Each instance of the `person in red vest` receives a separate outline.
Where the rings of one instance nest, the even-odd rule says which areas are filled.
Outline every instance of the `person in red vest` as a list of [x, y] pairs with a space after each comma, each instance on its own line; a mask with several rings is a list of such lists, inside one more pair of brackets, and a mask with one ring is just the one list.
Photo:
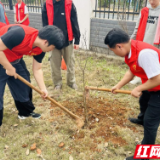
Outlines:
[[[62, 86], [61, 65], [62, 55], [67, 66], [67, 85], [73, 89], [77, 90], [77, 87], [75, 79], [75, 58], [73, 50], [73, 48], [78, 49], [79, 49], [80, 35], [79, 27], [77, 18], [77, 14], [75, 6], [72, 1], [73, 0], [47, 0], [44, 4], [42, 12], [42, 16], [43, 26], [50, 25], [54, 25], [60, 28], [63, 32], [65, 38], [65, 42], [64, 46], [62, 50], [55, 49], [50, 55], [50, 61], [52, 72], [52, 77], [55, 88], [55, 90], [59, 90], [63, 87]], [[73, 41], [75, 38], [74, 44], [73, 46]]]
[[4, 7], [2, 3], [1, 2], [0, 0], [0, 22], [4, 23], [8, 25], [9, 23], [9, 21], [7, 15], [6, 15]]
[[1, 22], [0, 23], [0, 28], [4, 26], [6, 26], [6, 24]]
[[[155, 39], [158, 21], [160, 13], [160, 0], [148, 0], [149, 3], [147, 7], [142, 8], [142, 9], [139, 16], [133, 33], [131, 37], [131, 39], [138, 40], [148, 43], [152, 45], [153, 45], [158, 48], [159, 46], [159, 44], [155, 44]], [[141, 82], [140, 78], [136, 77], [129, 83], [134, 84], [141, 83]]]
[[46, 52], [53, 50], [55, 47], [59, 49], [63, 48], [64, 42], [64, 37], [62, 31], [55, 26], [48, 26], [44, 27], [38, 31], [38, 30], [28, 26], [17, 24], [8, 25], [4, 26], [0, 22], [0, 126], [2, 125], [3, 113], [3, 96], [5, 88], [6, 82], [8, 85], [15, 102], [16, 106], [19, 112], [17, 117], [20, 119], [26, 119], [27, 117], [40, 118], [41, 116], [40, 114], [33, 112], [35, 108], [32, 102], [32, 91], [29, 87], [19, 80], [15, 78], [17, 78], [17, 73], [28, 81], [30, 81], [30, 74], [26, 67], [25, 63], [23, 59], [23, 55], [33, 56], [33, 73], [39, 87], [43, 93], [42, 98], [46, 98], [48, 94], [43, 78], [42, 65], [42, 60]]
[[25, 3], [21, 0], [17, 0], [17, 3], [15, 4], [14, 11], [14, 19], [16, 24], [20, 24], [27, 25], [28, 27], [29, 23], [29, 18], [28, 9]]
[[[155, 144], [156, 136], [160, 121], [160, 50], [153, 46], [144, 42], [130, 39], [129, 35], [127, 33], [120, 29], [112, 29], [106, 36], [104, 42], [109, 48], [111, 50], [117, 55], [121, 57], [125, 57], [125, 62], [129, 67], [129, 69], [124, 76], [121, 81], [112, 88], [112, 93], [116, 93], [114, 91], [121, 88], [125, 85], [130, 82], [131, 79], [135, 76], [137, 76], [141, 78], [142, 82], [142, 84], [136, 87], [132, 90], [131, 95], [137, 98], [139, 98], [143, 97], [144, 92], [142, 91], [147, 91], [149, 96], [144, 99], [145, 98], [142, 98], [143, 102], [142, 101], [140, 102], [146, 104], [144, 114], [143, 121], [144, 131], [144, 135], [143, 139], [141, 143], [144, 144]], [[131, 157], [126, 158], [126, 160], [133, 160], [133, 156]]]
[[[150, 44], [155, 46], [155, 47], [159, 48], [159, 44], [157, 44], [156, 40], [156, 36], [158, 36], [157, 29], [159, 30], [158, 25], [159, 18], [160, 14], [160, 0], [149, 0], [149, 4], [148, 6], [143, 8], [141, 11], [133, 33], [131, 37], [131, 39], [142, 41]], [[143, 91], [143, 95], [140, 99], [140, 112], [137, 118], [130, 118], [130, 122], [137, 124], [143, 125], [143, 121], [144, 113], [147, 105], [147, 101], [146, 104], [143, 99], [145, 99], [149, 97], [149, 95], [147, 91]], [[130, 83], [132, 84], [141, 83], [141, 79], [139, 77], [135, 77]]]

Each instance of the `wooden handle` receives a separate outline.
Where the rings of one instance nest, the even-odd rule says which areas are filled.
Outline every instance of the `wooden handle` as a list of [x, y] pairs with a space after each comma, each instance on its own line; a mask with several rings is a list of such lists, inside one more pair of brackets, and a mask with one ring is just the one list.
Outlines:
[[[104, 88], [100, 88], [88, 86], [85, 87], [85, 88], [90, 90], [94, 90], [103, 91], [111, 92], [111, 89]], [[125, 90], [115, 90], [116, 93], [122, 93], [127, 94], [131, 94], [131, 91]]]
[[[68, 113], [72, 118], [77, 119], [81, 119], [79, 117], [71, 112], [60, 104], [50, 97], [48, 95], [46, 98], [51, 101], [51, 102], [55, 104], [59, 107], [64, 111]], [[17, 74], [17, 78], [21, 81], [27, 85], [31, 88], [35, 90], [37, 92], [42, 95], [43, 93], [43, 92], [34, 86], [22, 77], [21, 76]]]

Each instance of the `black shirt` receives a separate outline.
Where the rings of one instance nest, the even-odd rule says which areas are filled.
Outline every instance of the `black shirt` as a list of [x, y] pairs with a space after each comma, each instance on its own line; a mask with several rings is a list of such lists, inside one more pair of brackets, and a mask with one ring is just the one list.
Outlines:
[[[25, 36], [25, 33], [22, 27], [18, 26], [13, 26], [9, 28], [7, 32], [3, 35], [2, 34], [1, 39], [7, 48], [11, 50], [15, 47], [19, 45], [23, 40]], [[42, 63], [43, 57], [44, 59], [45, 54], [43, 51], [40, 55], [34, 56], [33, 56], [36, 61], [40, 63]]]
[[55, 19], [54, 17], [54, 22], [53, 24], [58, 27], [62, 30], [65, 38], [65, 42], [64, 46], [68, 46], [69, 45], [68, 38], [67, 26], [66, 21], [64, 6], [64, 0], [59, 0], [61, 1], [57, 2], [54, 0], [53, 0], [54, 6], [54, 15]]
[[[53, 0], [54, 8], [54, 22], [53, 24], [58, 27], [62, 30], [65, 38], [65, 43], [64, 47], [68, 46], [71, 42], [68, 41], [68, 36], [66, 20], [65, 11], [65, 4], [64, 0], [60, 0], [58, 3], [56, 0]], [[71, 17], [71, 21], [73, 33], [75, 40], [75, 44], [77, 44], [78, 45], [80, 41], [80, 33], [77, 17], [77, 12], [74, 4], [72, 2]], [[42, 11], [42, 18], [43, 26], [49, 25], [48, 24], [48, 20], [46, 7], [46, 3], [45, 1]]]

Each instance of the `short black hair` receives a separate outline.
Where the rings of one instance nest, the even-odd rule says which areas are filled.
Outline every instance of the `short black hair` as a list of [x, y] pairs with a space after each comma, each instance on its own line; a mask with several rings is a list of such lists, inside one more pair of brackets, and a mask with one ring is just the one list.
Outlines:
[[105, 38], [104, 43], [110, 47], [111, 48], [113, 48], [117, 45], [115, 44], [121, 43], [125, 43], [129, 42], [130, 38], [128, 34], [126, 32], [119, 28], [115, 28], [110, 31], [108, 33]]
[[53, 25], [48, 25], [39, 30], [39, 35], [38, 33], [39, 38], [44, 39], [48, 41], [49, 45], [53, 45], [58, 49], [62, 49], [64, 46], [65, 41], [64, 38], [63, 32], [57, 27]]

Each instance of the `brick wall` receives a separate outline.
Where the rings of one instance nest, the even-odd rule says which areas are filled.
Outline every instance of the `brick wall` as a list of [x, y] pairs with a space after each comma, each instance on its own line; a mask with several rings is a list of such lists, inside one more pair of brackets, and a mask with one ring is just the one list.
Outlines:
[[[90, 45], [91, 49], [95, 50], [95, 47], [98, 47], [98, 50], [101, 49], [100, 53], [101, 52], [106, 52], [108, 54], [107, 46], [104, 43], [104, 39], [108, 32], [113, 28], [117, 27], [122, 28], [121, 22], [120, 22], [117, 20], [100, 19], [98, 18], [92, 18], [91, 20], [91, 24], [90, 41]], [[133, 33], [136, 23], [137, 22], [127, 21], [126, 25], [125, 25], [127, 29], [129, 35], [131, 35]], [[123, 27], [124, 25], [126, 23], [123, 23]]]

